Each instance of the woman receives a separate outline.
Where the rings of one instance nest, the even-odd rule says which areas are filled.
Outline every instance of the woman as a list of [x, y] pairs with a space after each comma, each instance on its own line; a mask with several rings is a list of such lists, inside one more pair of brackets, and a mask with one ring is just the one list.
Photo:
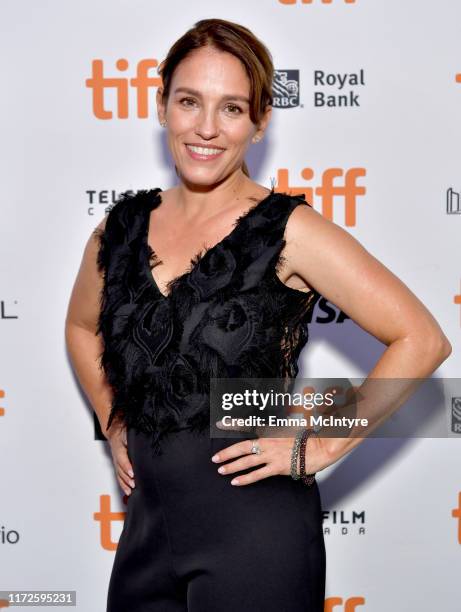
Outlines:
[[[377, 378], [428, 377], [450, 353], [450, 344], [434, 318], [410, 290], [345, 231], [321, 216], [300, 196], [274, 193], [251, 180], [244, 159], [248, 147], [262, 138], [271, 118], [273, 64], [268, 50], [248, 29], [229, 21], [210, 19], [198, 22], [174, 44], [160, 68], [162, 84], [157, 93], [158, 118], [165, 131], [180, 182], [173, 188], [124, 193], [89, 239], [71, 297], [66, 324], [66, 337], [73, 364], [110, 444], [118, 482], [128, 497], [126, 518], [115, 557], [108, 593], [107, 612], [187, 611], [192, 612], [323, 611], [326, 567], [320, 495], [316, 481], [308, 477], [334, 463], [361, 440], [311, 438], [300, 447], [294, 437], [252, 439], [249, 435], [232, 444], [226, 439], [209, 437], [209, 377], [296, 377], [298, 354], [307, 341], [307, 321], [320, 294], [348, 312], [357, 323], [388, 346], [370, 374]], [[306, 461], [301, 482], [302, 461]]]

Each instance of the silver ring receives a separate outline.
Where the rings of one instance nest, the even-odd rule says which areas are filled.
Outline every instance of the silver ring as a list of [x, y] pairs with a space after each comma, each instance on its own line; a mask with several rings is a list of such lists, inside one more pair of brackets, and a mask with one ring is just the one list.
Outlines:
[[261, 453], [262, 452], [257, 440], [253, 440], [252, 444], [251, 453], [254, 454], [260, 455]]

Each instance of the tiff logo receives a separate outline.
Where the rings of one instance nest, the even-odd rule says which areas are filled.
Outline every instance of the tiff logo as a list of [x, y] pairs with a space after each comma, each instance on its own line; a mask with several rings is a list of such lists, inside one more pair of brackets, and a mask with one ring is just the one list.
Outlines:
[[[357, 178], [366, 176], [366, 170], [362, 168], [351, 168], [347, 170], [340, 168], [328, 168], [322, 173], [320, 186], [314, 187], [306, 187], [302, 186], [290, 187], [289, 182], [289, 169], [279, 169], [277, 173], [277, 191], [289, 192], [293, 195], [305, 194], [307, 201], [313, 205], [314, 201], [314, 195], [321, 199], [321, 212], [324, 217], [332, 221], [334, 204], [338, 205], [334, 198], [341, 197], [342, 201], [340, 204], [344, 211], [344, 222], [346, 226], [356, 226], [356, 200], [358, 195], [365, 195], [366, 188], [357, 184]], [[314, 171], [310, 168], [302, 168], [301, 175], [304, 180], [311, 180], [314, 176]]]
[[[150, 70], [158, 66], [157, 59], [145, 59], [138, 61], [136, 69], [136, 76], [131, 78], [122, 76], [105, 76], [103, 60], [98, 59], [92, 62], [92, 76], [85, 80], [85, 84], [92, 92], [92, 108], [94, 116], [100, 119], [107, 120], [113, 118], [113, 112], [105, 108], [105, 93], [107, 89], [114, 89], [116, 93], [116, 106], [117, 118], [126, 119], [129, 115], [129, 93], [130, 87], [136, 91], [136, 113], [138, 118], [147, 118], [150, 106], [149, 101], [149, 89], [161, 86], [161, 77], [148, 76]], [[116, 69], [122, 73], [127, 71], [129, 67], [129, 62], [122, 58], [116, 61]]]

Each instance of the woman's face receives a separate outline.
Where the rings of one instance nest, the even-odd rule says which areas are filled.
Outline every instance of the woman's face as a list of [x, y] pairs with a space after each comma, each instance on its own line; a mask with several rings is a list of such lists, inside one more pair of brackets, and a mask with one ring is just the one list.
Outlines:
[[249, 114], [250, 108], [249, 103], [250, 83], [242, 63], [234, 55], [205, 46], [195, 51], [178, 65], [172, 77], [169, 98], [165, 108], [161, 100], [161, 88], [157, 92], [157, 101], [159, 120], [166, 121], [168, 144], [182, 180], [193, 184], [210, 185], [221, 181], [241, 168], [247, 149], [255, 135], [261, 137], [270, 118], [271, 109], [269, 105], [259, 127], [253, 124]]

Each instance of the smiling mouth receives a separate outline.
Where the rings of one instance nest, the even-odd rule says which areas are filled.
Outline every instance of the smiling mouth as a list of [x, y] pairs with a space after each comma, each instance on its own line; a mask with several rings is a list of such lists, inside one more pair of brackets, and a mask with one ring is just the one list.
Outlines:
[[221, 149], [210, 147], [204, 147], [186, 144], [186, 148], [195, 156], [198, 156], [202, 158], [209, 158], [216, 157], [225, 151]]

